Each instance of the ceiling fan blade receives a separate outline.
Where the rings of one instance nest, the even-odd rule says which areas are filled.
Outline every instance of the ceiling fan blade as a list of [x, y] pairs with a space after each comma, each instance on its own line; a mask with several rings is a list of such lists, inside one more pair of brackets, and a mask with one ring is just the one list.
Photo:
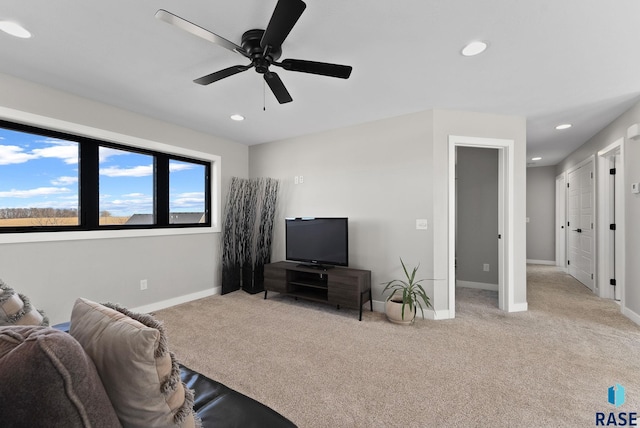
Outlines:
[[281, 80], [277, 74], [269, 71], [270, 72], [264, 73], [264, 79], [280, 104], [291, 102], [292, 98]]
[[207, 85], [225, 78], [239, 73], [247, 70], [253, 66], [249, 65], [245, 66], [241, 65], [236, 65], [210, 74], [194, 80], [194, 84], [195, 83], [203, 85]]
[[287, 70], [308, 73], [321, 75], [345, 79], [348, 79], [352, 71], [352, 67], [343, 65], [319, 62], [293, 59], [286, 59], [279, 63], [274, 63], [274, 65], [280, 66]]
[[260, 44], [263, 49], [269, 46], [276, 49], [280, 47], [307, 6], [302, 0], [279, 0], [264, 33]]
[[156, 12], [155, 17], [165, 22], [175, 26], [192, 34], [199, 37], [214, 43], [229, 50], [233, 51], [247, 57], [248, 55], [243, 49], [243, 48], [228, 40], [174, 14], [163, 9], [161, 9]]

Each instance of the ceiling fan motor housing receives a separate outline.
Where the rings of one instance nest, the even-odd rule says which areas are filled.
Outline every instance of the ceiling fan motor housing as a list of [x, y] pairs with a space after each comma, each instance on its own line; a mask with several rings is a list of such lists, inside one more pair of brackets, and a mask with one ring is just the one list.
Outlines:
[[268, 72], [268, 68], [273, 62], [279, 58], [282, 52], [280, 47], [275, 47], [269, 46], [265, 56], [265, 50], [260, 44], [265, 30], [257, 29], [253, 29], [245, 32], [242, 36], [242, 47], [251, 58], [256, 71], [261, 74]]

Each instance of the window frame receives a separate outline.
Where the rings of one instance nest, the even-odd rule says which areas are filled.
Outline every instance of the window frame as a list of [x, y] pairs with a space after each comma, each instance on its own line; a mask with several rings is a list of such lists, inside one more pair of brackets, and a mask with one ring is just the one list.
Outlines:
[[[220, 169], [221, 160], [219, 156], [104, 130], [0, 107], [0, 127], [8, 129], [77, 142], [79, 146], [79, 225], [4, 227], [0, 228], [0, 243], [109, 238], [114, 237], [173, 235], [178, 234], [211, 233], [220, 231]], [[99, 162], [98, 151], [101, 146], [154, 156], [154, 204], [155, 224], [143, 225], [99, 225]], [[169, 164], [170, 160], [174, 160], [199, 164], [205, 166], [205, 211], [207, 215], [207, 223], [169, 223]], [[158, 171], [158, 163], [164, 163], [165, 171]]]

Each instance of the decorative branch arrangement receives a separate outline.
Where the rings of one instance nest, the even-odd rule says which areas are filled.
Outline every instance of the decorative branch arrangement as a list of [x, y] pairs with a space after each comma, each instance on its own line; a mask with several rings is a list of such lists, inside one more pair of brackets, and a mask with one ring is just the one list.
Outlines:
[[270, 178], [247, 179], [232, 177], [224, 212], [222, 244], [222, 294], [237, 290], [241, 287], [246, 291], [253, 294], [264, 290], [263, 281], [263, 273], [264, 263], [270, 263], [272, 236], [279, 185], [277, 180]]

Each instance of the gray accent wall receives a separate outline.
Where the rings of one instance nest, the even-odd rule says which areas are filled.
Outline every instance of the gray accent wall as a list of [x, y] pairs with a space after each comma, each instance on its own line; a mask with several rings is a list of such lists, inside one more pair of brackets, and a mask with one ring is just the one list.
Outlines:
[[640, 265], [637, 261], [640, 254], [640, 224], [637, 220], [640, 216], [640, 194], [631, 194], [631, 183], [640, 182], [640, 141], [627, 139], [627, 130], [631, 125], [640, 123], [640, 102], [619, 117], [571, 154], [556, 166], [556, 175], [577, 165], [584, 160], [610, 145], [619, 139], [624, 138], [623, 148], [624, 153], [625, 209], [625, 224], [626, 228], [625, 239], [626, 248], [625, 285], [622, 311], [640, 325]]
[[[457, 199], [456, 254], [457, 263], [456, 280], [461, 281], [498, 285], [498, 149], [467, 147], [457, 147], [456, 173]], [[489, 271], [484, 270], [484, 264], [489, 264]]]
[[[130, 307], [138, 307], [200, 293], [207, 293], [220, 286], [219, 233], [56, 241], [0, 244], [0, 278], [19, 292], [28, 296], [36, 308], [43, 309], [54, 323], [68, 321], [75, 298], [82, 297], [101, 302], [110, 301]], [[0, 74], [0, 106], [45, 117], [220, 156], [222, 160], [222, 190], [226, 189], [231, 176], [248, 177], [248, 147], [234, 142], [155, 120], [132, 112], [95, 102], [9, 76]], [[139, 283], [141, 279], [148, 279], [148, 289], [141, 292]]]
[[546, 166], [544, 167], [527, 167], [527, 216], [530, 220], [527, 224], [527, 260], [555, 264], [555, 200], [556, 166]]

